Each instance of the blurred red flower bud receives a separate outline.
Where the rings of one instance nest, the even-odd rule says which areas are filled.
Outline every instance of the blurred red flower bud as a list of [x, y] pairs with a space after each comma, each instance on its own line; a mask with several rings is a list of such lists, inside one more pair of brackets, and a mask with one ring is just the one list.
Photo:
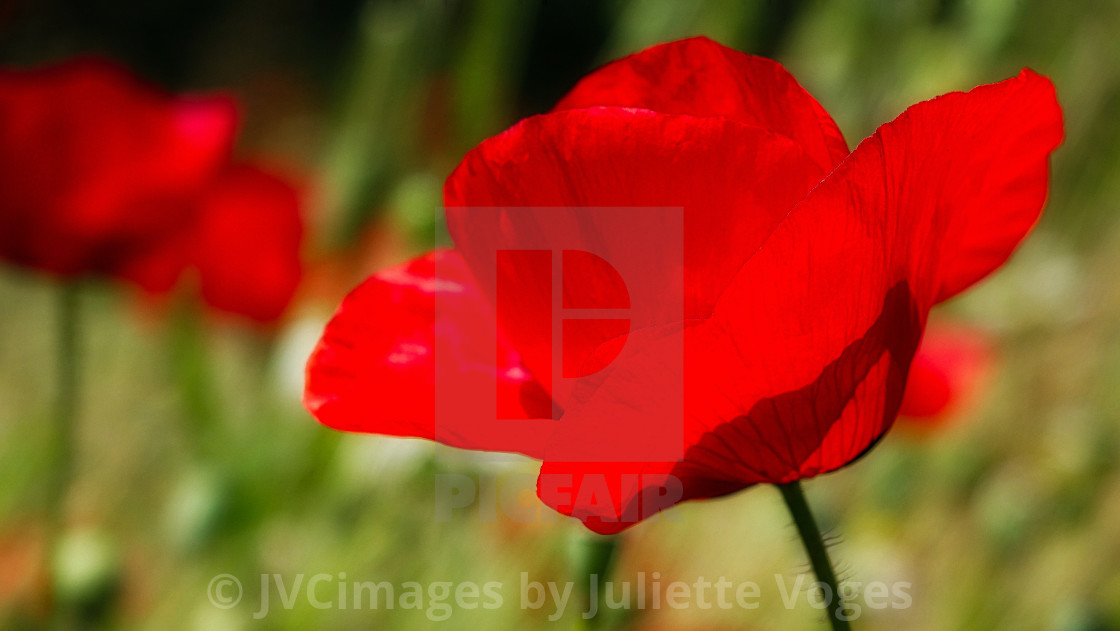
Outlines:
[[925, 332], [920, 346], [911, 366], [905, 391], [899, 411], [900, 418], [913, 426], [937, 425], [952, 418], [971, 403], [987, 381], [995, 360], [995, 349], [989, 337], [980, 329], [957, 324], [931, 322]]
[[303, 233], [299, 190], [288, 180], [255, 164], [239, 164], [228, 169], [214, 183], [203, 198], [198, 221], [194, 262], [197, 268], [201, 296], [207, 304], [218, 310], [239, 314], [259, 322], [269, 322], [280, 317], [296, 292], [301, 276], [300, 249]]

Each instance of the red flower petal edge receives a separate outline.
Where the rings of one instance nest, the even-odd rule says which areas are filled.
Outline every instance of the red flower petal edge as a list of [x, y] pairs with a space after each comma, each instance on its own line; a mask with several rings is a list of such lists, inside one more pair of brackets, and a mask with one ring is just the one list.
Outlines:
[[[496, 380], [498, 404], [509, 418], [546, 418], [551, 416], [551, 400], [521, 365], [515, 351], [505, 343], [500, 343], [496, 361], [494, 349], [478, 343], [473, 333], [493, 321], [492, 311], [457, 252], [439, 250], [374, 275], [344, 299], [308, 362], [304, 405], [321, 423], [338, 429], [434, 439], [438, 435], [435, 423], [435, 349], [452, 354], [463, 371], [476, 375], [479, 386], [493, 388]], [[515, 425], [499, 444], [491, 433], [484, 434], [483, 441], [469, 435], [440, 435], [441, 441], [457, 447], [515, 451], [541, 457], [545, 448], [537, 435], [519, 435]], [[447, 309], [441, 308], [438, 314], [451, 317], [437, 320], [436, 299], [437, 291], [447, 300]]]
[[647, 109], [661, 113], [723, 118], [783, 135], [797, 142], [819, 166], [828, 171], [850, 153], [839, 128], [819, 103], [779, 64], [769, 59], [743, 54], [704, 37], [696, 37], [653, 47], [611, 63], [584, 78], [554, 109], [560, 110], [602, 106], [620, 106]]

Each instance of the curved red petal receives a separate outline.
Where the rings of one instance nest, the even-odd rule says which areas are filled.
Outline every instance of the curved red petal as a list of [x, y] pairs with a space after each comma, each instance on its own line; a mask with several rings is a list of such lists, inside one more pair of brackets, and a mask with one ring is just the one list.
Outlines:
[[554, 109], [561, 110], [601, 106], [619, 106], [641, 108], [669, 114], [725, 118], [785, 135], [800, 144], [809, 156], [828, 172], [850, 152], [840, 130], [819, 103], [777, 62], [739, 52], [705, 37], [695, 37], [655, 46], [606, 65], [581, 80]]
[[[491, 311], [458, 253], [438, 250], [372, 276], [347, 297], [329, 323], [307, 366], [304, 406], [322, 423], [340, 430], [429, 438], [458, 447], [541, 455], [544, 445], [535, 431], [518, 432], [515, 423], [503, 436], [479, 427], [479, 434], [453, 434], [436, 427], [435, 411], [436, 349], [451, 356], [444, 359], [466, 374], [477, 374], [479, 385], [497, 386], [498, 407], [510, 418], [550, 418], [552, 403], [526, 372], [508, 345], [499, 343], [498, 352], [478, 342], [475, 333], [494, 322]], [[436, 295], [442, 301], [437, 314]]]
[[[913, 147], [939, 137], [938, 130], [952, 127], [955, 131], [951, 138], [940, 138], [939, 146], [931, 148], [923, 165], [907, 165], [907, 184], [923, 187], [930, 198], [951, 209], [953, 224], [947, 228], [946, 252], [941, 255], [940, 284], [935, 300], [944, 301], [972, 285], [1002, 265], [1037, 222], [1047, 198], [1049, 182], [1049, 155], [1063, 140], [1063, 116], [1051, 81], [1025, 68], [1017, 78], [964, 93], [950, 93], [925, 104], [920, 119], [909, 120], [906, 114], [881, 130], [886, 145]], [[888, 156], [893, 170], [902, 172], [903, 166], [897, 152]]]

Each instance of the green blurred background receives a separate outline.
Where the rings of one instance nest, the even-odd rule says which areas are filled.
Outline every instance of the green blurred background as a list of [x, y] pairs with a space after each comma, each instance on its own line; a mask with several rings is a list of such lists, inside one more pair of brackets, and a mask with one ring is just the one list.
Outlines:
[[[369, 272], [432, 246], [443, 179], [468, 148], [523, 116], [547, 110], [583, 74], [605, 61], [659, 42], [696, 34], [782, 61], [835, 118], [852, 146], [912, 102], [1012, 76], [1024, 65], [1053, 78], [1065, 111], [1067, 139], [1055, 156], [1051, 199], [1042, 224], [1010, 264], [984, 284], [934, 313], [987, 331], [999, 351], [996, 372], [976, 402], [933, 431], [896, 430], [867, 459], [806, 485], [819, 518], [837, 539], [831, 554], [849, 581], [910, 581], [912, 607], [865, 612], [855, 624], [863, 629], [1120, 629], [1120, 281], [1120, 4], [1112, 0], [771, 1], [607, 0], [544, 1], [176, 0], [163, 1], [9, 0], [0, 4], [0, 61], [24, 66], [89, 51], [110, 55], [170, 89], [231, 89], [245, 105], [241, 152], [286, 163], [307, 176], [309, 236], [307, 280], [284, 325], [266, 332], [198, 317], [185, 308], [158, 315], [117, 287], [90, 282], [83, 290], [82, 379], [77, 458], [59, 567], [59, 597], [93, 629], [491, 629], [580, 628], [575, 604], [559, 622], [518, 607], [520, 573], [540, 581], [574, 579], [590, 538], [578, 524], [490, 522], [468, 509], [446, 523], [433, 519], [435, 473], [466, 474], [493, 485], [513, 472], [532, 473], [532, 462], [473, 457], [416, 441], [338, 434], [320, 427], [300, 407], [303, 361], [341, 295]], [[630, 629], [821, 629], [823, 616], [802, 599], [793, 610], [784, 608], [774, 574], [791, 584], [808, 566], [776, 491], [759, 487], [720, 501], [688, 504], [625, 535], [614, 573], [620, 581], [655, 571], [668, 580], [755, 581], [763, 590], [760, 609], [632, 611], [613, 622]], [[55, 286], [37, 275], [4, 267], [0, 279], [0, 626], [39, 629], [46, 605], [42, 508], [48, 485], [48, 422], [53, 391]], [[272, 613], [257, 621], [261, 574], [331, 574], [339, 581], [504, 581], [505, 606], [496, 611], [456, 611], [447, 622], [431, 622], [424, 611], [317, 609], [304, 599], [286, 611], [272, 593]], [[225, 572], [241, 579], [246, 594], [240, 606], [221, 610], [206, 597], [211, 578]]]

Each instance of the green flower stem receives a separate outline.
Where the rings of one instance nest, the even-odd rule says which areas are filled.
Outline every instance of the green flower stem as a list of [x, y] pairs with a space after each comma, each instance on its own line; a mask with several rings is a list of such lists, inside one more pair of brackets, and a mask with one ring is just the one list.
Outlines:
[[[574, 553], [574, 561], [578, 574], [578, 582], [582, 603], [580, 618], [577, 628], [583, 631], [590, 631], [615, 628], [617, 620], [616, 612], [608, 611], [605, 605], [603, 585], [609, 578], [614, 566], [622, 540], [622, 535], [614, 535], [606, 536], [585, 534], [575, 542]], [[596, 584], [593, 593], [591, 584]]]
[[179, 301], [175, 306], [168, 333], [168, 358], [171, 376], [179, 390], [182, 401], [181, 409], [188, 444], [192, 457], [201, 458], [211, 446], [206, 441], [215, 439], [212, 431], [217, 423], [219, 406], [215, 396], [216, 388], [201, 314], [196, 305], [186, 301]]
[[821, 534], [806, 499], [799, 480], [787, 484], [777, 485], [791, 514], [818, 580], [829, 587], [828, 616], [833, 631], [850, 631], [850, 626], [844, 611], [844, 604], [836, 577]]
[[74, 284], [67, 284], [60, 287], [56, 309], [57, 327], [56, 354], [56, 394], [52, 419], [50, 445], [50, 467], [47, 503], [47, 514], [51, 535], [56, 535], [64, 525], [66, 498], [72, 476], [78, 400], [79, 312], [79, 287]]
[[56, 310], [56, 388], [54, 408], [50, 425], [48, 485], [46, 503], [46, 544], [44, 548], [44, 562], [50, 582], [51, 614], [50, 629], [65, 630], [77, 628], [72, 610], [60, 602], [59, 587], [56, 574], [58, 552], [66, 526], [67, 499], [73, 476], [78, 413], [80, 338], [79, 332], [80, 288], [75, 282], [60, 285]]

